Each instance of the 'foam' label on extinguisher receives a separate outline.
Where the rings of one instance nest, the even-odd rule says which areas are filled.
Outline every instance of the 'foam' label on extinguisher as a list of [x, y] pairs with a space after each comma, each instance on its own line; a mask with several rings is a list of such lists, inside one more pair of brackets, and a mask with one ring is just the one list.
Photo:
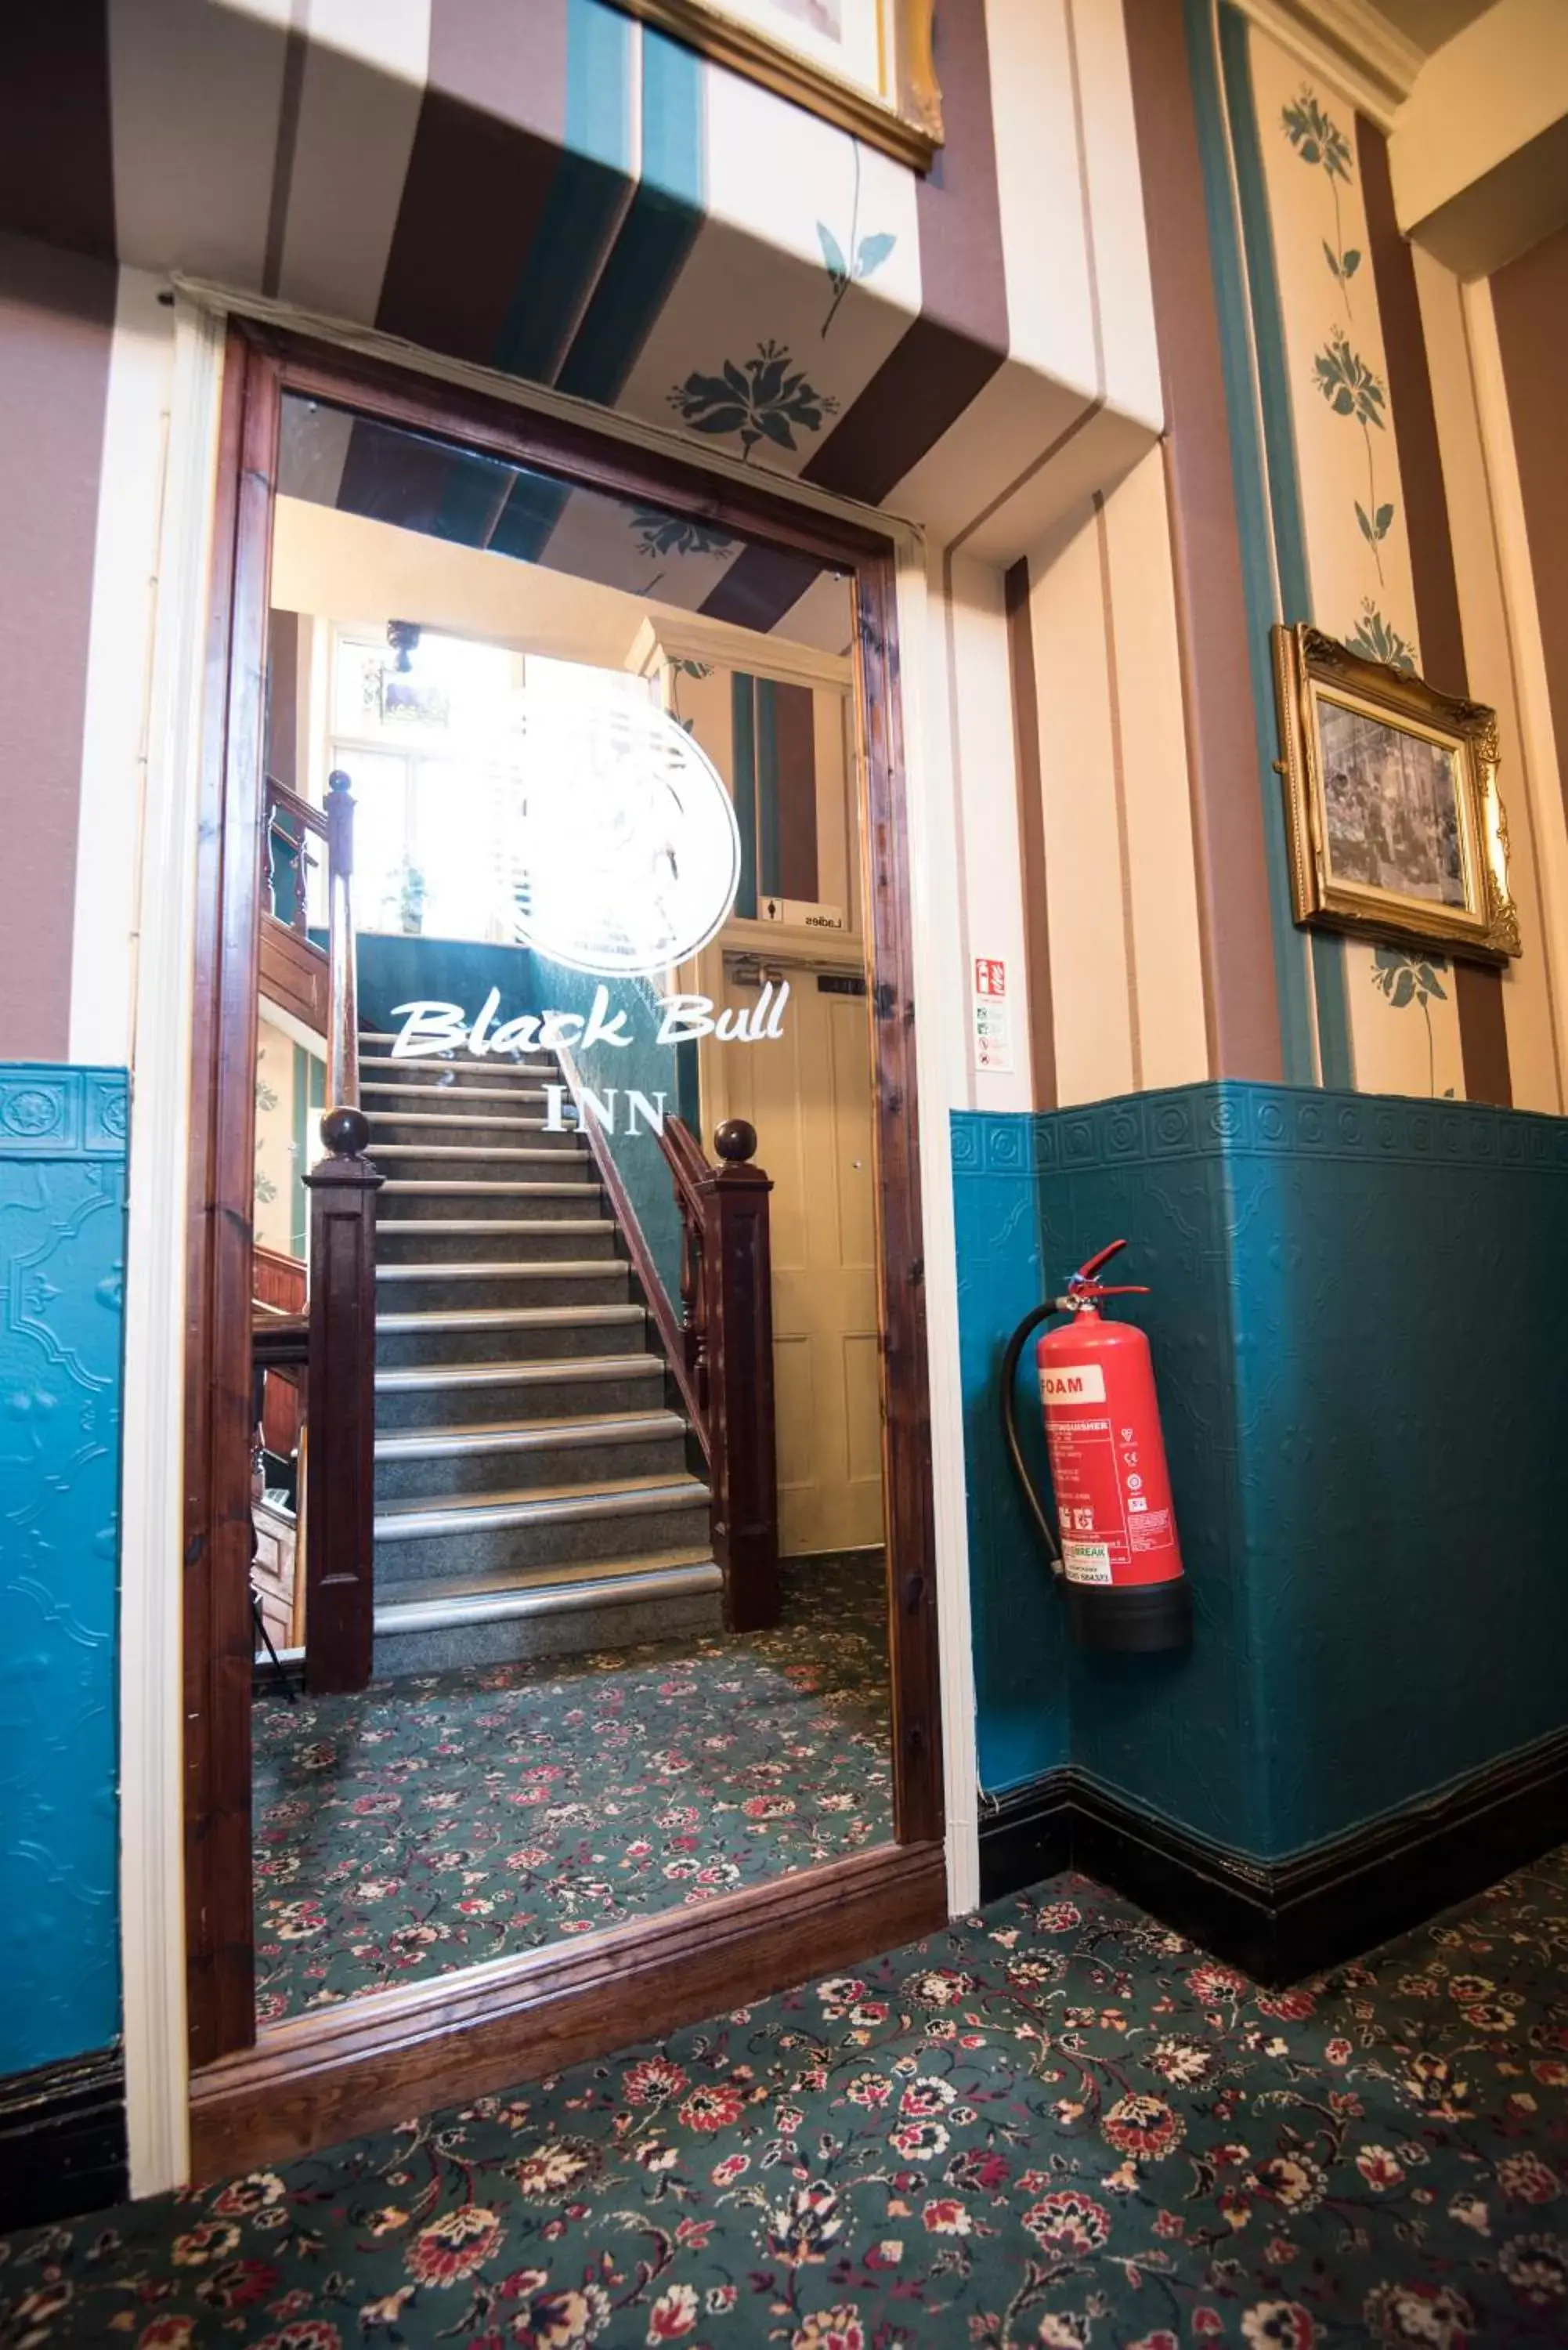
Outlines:
[[1108, 1544], [1086, 1543], [1064, 1539], [1062, 1545], [1064, 1572], [1068, 1580], [1075, 1583], [1110, 1585], [1113, 1579]]
[[1045, 1406], [1105, 1401], [1106, 1394], [1103, 1365], [1096, 1364], [1050, 1366], [1041, 1370], [1042, 1399]]

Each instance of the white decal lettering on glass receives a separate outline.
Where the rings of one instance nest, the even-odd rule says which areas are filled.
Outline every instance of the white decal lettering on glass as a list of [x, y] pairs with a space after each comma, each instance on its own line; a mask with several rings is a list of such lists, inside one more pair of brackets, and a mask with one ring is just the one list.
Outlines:
[[[551, 1083], [543, 1087], [546, 1102], [545, 1132], [576, 1132], [589, 1117], [603, 1131], [614, 1134], [618, 1129], [616, 1105], [620, 1090], [611, 1086], [601, 1095], [585, 1085], [582, 1088], [575, 1119], [566, 1118], [568, 1089], [564, 1084]], [[666, 1094], [659, 1092], [651, 1097], [635, 1089], [627, 1089], [625, 1132], [635, 1137], [646, 1129], [659, 1134], [664, 1129]]]
[[[569, 1047], [581, 1052], [599, 1044], [623, 1049], [632, 1044], [626, 1008], [610, 1014], [608, 988], [599, 985], [587, 1015], [555, 1010], [523, 1014], [495, 1026], [501, 994], [493, 987], [472, 1023], [460, 1004], [436, 1000], [419, 1000], [393, 1007], [391, 1017], [403, 1023], [391, 1045], [392, 1058], [412, 1058], [461, 1051], [481, 1057]], [[658, 998], [661, 1010], [655, 1043], [665, 1046], [711, 1036], [717, 1042], [757, 1043], [782, 1039], [790, 983], [765, 983], [753, 1007], [725, 1007], [715, 1015], [712, 1000], [702, 995], [678, 993]], [[631, 1100], [646, 1104], [649, 1097], [636, 1094]]]

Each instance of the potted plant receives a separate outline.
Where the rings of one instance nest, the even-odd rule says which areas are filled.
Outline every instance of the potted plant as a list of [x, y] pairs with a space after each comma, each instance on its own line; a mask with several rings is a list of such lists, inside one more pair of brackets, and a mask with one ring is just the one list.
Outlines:
[[404, 935], [420, 935], [422, 931], [422, 920], [426, 892], [425, 878], [421, 868], [405, 851], [399, 872], [399, 911], [401, 930]]

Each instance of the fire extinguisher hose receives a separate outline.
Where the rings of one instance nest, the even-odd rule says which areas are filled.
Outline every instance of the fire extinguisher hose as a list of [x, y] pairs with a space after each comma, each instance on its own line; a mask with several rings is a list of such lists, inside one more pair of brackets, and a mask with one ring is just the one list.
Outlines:
[[1002, 1372], [1002, 1399], [1004, 1430], [1011, 1462], [1032, 1513], [1040, 1529], [1054, 1575], [1061, 1575], [1064, 1571], [1058, 1537], [1042, 1503], [1023, 1457], [1017, 1427], [1015, 1385], [1017, 1369], [1022, 1352], [1032, 1333], [1063, 1309], [1057, 1301], [1049, 1301], [1035, 1308], [1013, 1331], [1004, 1353]]

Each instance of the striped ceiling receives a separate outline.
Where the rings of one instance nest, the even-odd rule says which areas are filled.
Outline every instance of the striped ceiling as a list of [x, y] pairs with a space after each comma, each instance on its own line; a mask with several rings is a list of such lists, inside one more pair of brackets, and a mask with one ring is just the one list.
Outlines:
[[297, 396], [283, 400], [278, 484], [283, 494], [545, 567], [672, 607], [779, 635], [840, 655], [850, 650], [851, 595], [844, 576], [787, 549], [770, 548], [653, 506], [569, 486], [553, 476]]
[[[939, 0], [938, 41], [948, 143], [925, 179], [600, 0], [21, 0], [0, 14], [0, 226], [158, 271], [178, 270], [379, 329], [445, 354], [555, 387], [855, 498], [888, 506], [995, 558], [1016, 553], [1065, 503], [1132, 460], [1161, 421], [1137, 187], [1125, 188], [1131, 113], [1116, 0]], [[772, 551], [754, 547], [728, 572], [729, 617], [769, 626], [787, 588]]]

